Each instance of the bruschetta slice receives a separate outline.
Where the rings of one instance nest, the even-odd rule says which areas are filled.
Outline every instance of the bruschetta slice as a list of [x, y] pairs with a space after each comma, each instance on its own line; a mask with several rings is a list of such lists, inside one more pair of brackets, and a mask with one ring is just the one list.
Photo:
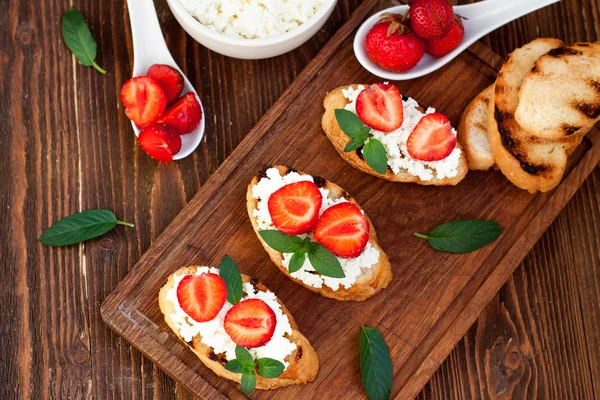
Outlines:
[[[242, 374], [229, 366], [238, 356], [239, 347], [243, 347], [245, 355], [249, 353], [257, 364], [253, 369], [256, 380], [255, 389], [273, 389], [285, 386], [310, 382], [314, 380], [319, 368], [319, 360], [315, 351], [306, 337], [301, 334], [293, 317], [281, 301], [266, 287], [254, 278], [237, 272], [239, 294], [234, 301], [235, 305], [230, 302], [231, 289], [235, 284], [225, 283], [218, 268], [203, 266], [181, 267], [171, 275], [160, 291], [158, 301], [167, 324], [178, 337], [189, 345], [191, 349], [207, 367], [220, 376], [239, 383], [242, 379]], [[283, 372], [278, 376], [269, 378], [261, 376], [259, 368], [260, 360], [268, 358], [283, 364]], [[245, 318], [253, 321], [262, 320], [257, 329], [252, 323], [245, 324]], [[227, 275], [231, 276], [231, 269]]]
[[[426, 110], [413, 99], [402, 96], [394, 85], [387, 83], [379, 83], [373, 85], [355, 84], [338, 87], [327, 94], [323, 102], [325, 111], [322, 120], [322, 128], [340, 156], [352, 166], [364, 172], [383, 179], [396, 182], [412, 182], [422, 185], [457, 185], [468, 173], [468, 165], [464, 150], [456, 138], [456, 132], [446, 117], [431, 108]], [[339, 114], [339, 109], [359, 117], [347, 125], [355, 131], [345, 133], [338, 120]]]
[[296, 171], [292, 168], [281, 166], [266, 166], [252, 180], [247, 189], [247, 210], [254, 230], [271, 259], [282, 272], [295, 282], [323, 296], [339, 300], [362, 301], [374, 295], [387, 286], [392, 278], [391, 266], [387, 256], [379, 245], [373, 224], [353, 197], [337, 185], [323, 178]]

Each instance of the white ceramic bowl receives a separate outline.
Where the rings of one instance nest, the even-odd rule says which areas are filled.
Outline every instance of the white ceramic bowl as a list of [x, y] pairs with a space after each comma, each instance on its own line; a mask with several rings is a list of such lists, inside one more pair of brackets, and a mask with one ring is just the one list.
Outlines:
[[330, 4], [323, 5], [307, 22], [292, 30], [280, 36], [264, 39], [238, 39], [213, 31], [199, 22], [186, 10], [178, 0], [166, 0], [176, 19], [188, 34], [204, 46], [218, 53], [235, 58], [248, 59], [262, 59], [277, 56], [295, 49], [310, 39], [323, 26], [335, 7], [337, 0], [333, 0]]

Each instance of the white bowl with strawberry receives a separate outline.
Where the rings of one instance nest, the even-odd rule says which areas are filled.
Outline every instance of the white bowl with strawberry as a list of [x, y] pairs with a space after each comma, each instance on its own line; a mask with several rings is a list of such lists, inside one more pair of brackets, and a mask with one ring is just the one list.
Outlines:
[[204, 129], [203, 109], [198, 97], [178, 68], [164, 64], [153, 64], [147, 71], [145, 75], [138, 75], [125, 82], [121, 88], [120, 97], [125, 109], [125, 113], [131, 121], [140, 146], [150, 157], [160, 162], [168, 162], [181, 159], [190, 154], [198, 145], [203, 135]]

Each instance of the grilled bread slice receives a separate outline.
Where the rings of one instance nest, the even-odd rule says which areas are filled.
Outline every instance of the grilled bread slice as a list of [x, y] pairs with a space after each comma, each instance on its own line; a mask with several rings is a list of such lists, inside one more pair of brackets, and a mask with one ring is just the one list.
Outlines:
[[[423, 181], [417, 176], [410, 174], [405, 170], [401, 170], [396, 174], [388, 168], [385, 174], [379, 174], [370, 167], [362, 157], [361, 148], [351, 152], [344, 152], [344, 149], [350, 139], [339, 126], [335, 116], [335, 109], [344, 108], [348, 102], [341, 91], [351, 86], [356, 89], [360, 84], [354, 84], [337, 88], [328, 93], [324, 99], [323, 104], [325, 110], [322, 120], [322, 128], [326, 135], [342, 158], [346, 160], [352, 166], [364, 172], [383, 179], [396, 182], [413, 182], [421, 185], [452, 186], [458, 184], [466, 175], [468, 171], [468, 165], [464, 150], [458, 142], [457, 145], [461, 150], [461, 156], [458, 168], [458, 174], [452, 178], [439, 179], [434, 176], [431, 180]], [[361, 85], [368, 89], [370, 85]]]
[[[247, 194], [247, 211], [253, 227], [260, 241], [272, 260], [279, 269], [293, 281], [309, 289], [326, 297], [341, 300], [363, 301], [374, 295], [389, 284], [392, 278], [391, 266], [387, 256], [378, 244], [376, 232], [371, 220], [365, 214], [370, 225], [369, 243], [380, 252], [379, 261], [369, 268], [363, 268], [362, 272], [353, 285], [346, 289], [341, 285], [336, 291], [323, 284], [320, 289], [306, 284], [301, 280], [291, 276], [288, 270], [283, 264], [283, 254], [273, 249], [267, 245], [258, 233], [258, 223], [254, 212], [257, 208], [259, 200], [253, 197], [252, 187], [263, 177], [266, 170], [272, 166], [266, 166], [256, 177], [255, 175], [248, 187]], [[314, 177], [316, 185], [329, 190], [329, 198], [334, 199], [344, 197], [350, 202], [359, 206], [355, 199], [337, 185], [320, 177]], [[287, 175], [292, 169], [282, 166], [273, 166], [278, 169], [281, 176]], [[297, 172], [304, 176], [308, 174]]]
[[540, 57], [525, 78], [519, 90], [519, 103], [515, 112], [515, 118], [521, 127], [537, 137], [545, 139], [562, 139], [570, 136], [585, 135], [600, 118], [600, 43], [577, 43], [573, 45], [559, 47]]
[[461, 117], [458, 128], [458, 140], [463, 146], [467, 155], [469, 168], [472, 170], [488, 170], [494, 166], [494, 160], [491, 147], [489, 141], [487, 123], [489, 104], [493, 95], [494, 85], [491, 85], [474, 98], [466, 108]]
[[545, 140], [523, 129], [516, 120], [514, 114], [519, 103], [519, 90], [524, 80], [538, 58], [552, 50], [563, 46], [564, 43], [556, 39], [537, 39], [510, 54], [509, 59], [505, 62], [500, 71], [495, 84], [494, 101], [490, 102], [488, 113], [488, 133], [494, 159], [497, 165], [508, 179], [517, 186], [532, 193], [538, 191], [546, 192], [558, 185], [565, 171], [567, 159], [571, 147], [577, 144], [582, 138], [567, 138], [571, 143], [566, 143], [560, 140]]
[[[300, 333], [293, 317], [283, 304], [278, 300], [282, 311], [288, 318], [293, 331], [288, 339], [298, 347], [284, 359], [289, 364], [283, 374], [276, 378], [268, 379], [257, 374], [256, 389], [273, 389], [290, 385], [311, 382], [315, 379], [319, 368], [319, 358], [307, 338]], [[222, 354], [215, 354], [212, 348], [202, 343], [200, 334], [193, 338], [191, 343], [187, 343], [204, 364], [219, 376], [240, 383], [242, 374], [230, 372], [224, 368], [227, 361]], [[179, 330], [170, 317], [175, 311], [173, 303], [167, 299], [167, 294], [173, 287], [175, 283], [175, 275], [184, 274], [192, 274], [196, 273], [197, 266], [181, 267], [169, 277], [167, 283], [160, 289], [158, 301], [166, 322], [176, 335], [183, 340]], [[270, 291], [265, 286], [249, 276], [242, 274], [242, 282], [251, 282], [257, 291]]]

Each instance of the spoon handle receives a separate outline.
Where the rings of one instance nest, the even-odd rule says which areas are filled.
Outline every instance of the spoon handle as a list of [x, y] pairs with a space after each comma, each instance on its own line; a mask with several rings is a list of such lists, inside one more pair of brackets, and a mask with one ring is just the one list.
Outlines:
[[462, 6], [458, 6], [454, 7], [455, 12], [461, 16], [467, 18], [467, 21], [477, 21], [478, 25], [485, 26], [491, 23], [496, 27], [501, 26], [513, 20], [554, 3], [561, 1], [559, 0], [488, 0]]
[[154, 5], [153, 0], [127, 0], [129, 14], [131, 27], [134, 52], [134, 76], [146, 73], [147, 69], [154, 63], [161, 63], [165, 64], [174, 63], [163, 36]]

